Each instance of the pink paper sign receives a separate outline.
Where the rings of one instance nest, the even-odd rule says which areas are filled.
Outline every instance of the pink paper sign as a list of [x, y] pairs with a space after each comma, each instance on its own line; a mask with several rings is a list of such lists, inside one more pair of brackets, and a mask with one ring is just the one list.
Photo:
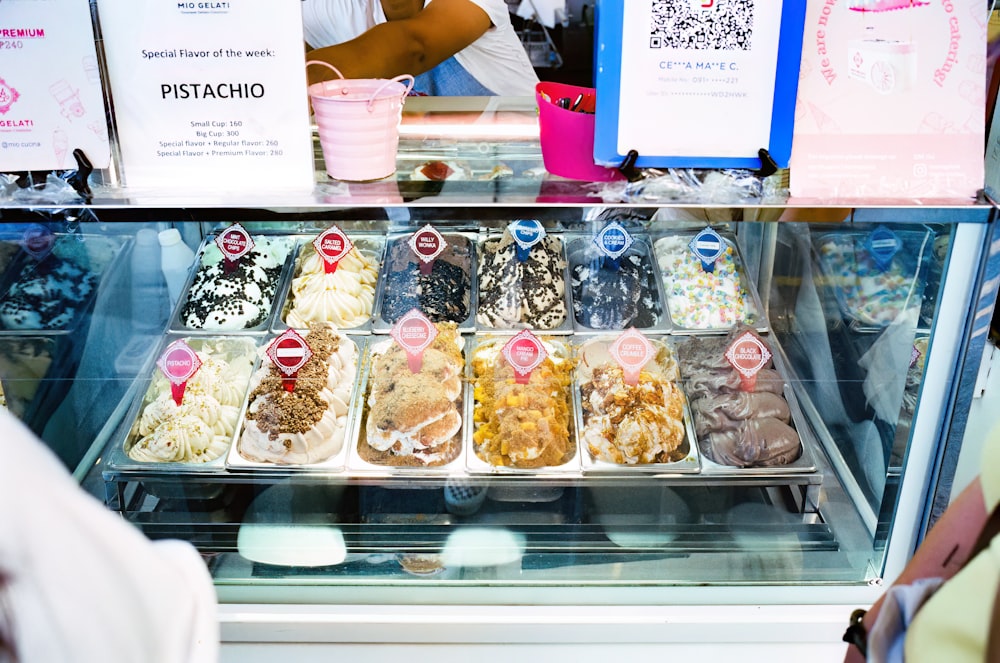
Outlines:
[[187, 383], [197, 372], [203, 364], [196, 353], [184, 340], [180, 339], [172, 343], [166, 348], [157, 361], [157, 366], [170, 382], [172, 398], [179, 407], [182, 402]]
[[754, 391], [757, 373], [770, 362], [772, 354], [764, 342], [753, 332], [747, 331], [733, 342], [726, 351], [725, 356], [728, 361], [740, 374], [741, 390], [750, 392]]
[[611, 355], [623, 370], [625, 383], [631, 385], [637, 385], [642, 368], [655, 356], [655, 350], [646, 337], [631, 327], [621, 334], [612, 344], [609, 349]]
[[437, 327], [425, 316], [418, 309], [414, 308], [397, 321], [391, 330], [390, 335], [406, 352], [410, 371], [415, 374], [421, 371], [423, 354], [437, 336], [438, 332]]
[[525, 384], [529, 382], [532, 371], [539, 366], [548, 355], [543, 343], [529, 330], [522, 330], [505, 344], [502, 349], [502, 354], [514, 370], [515, 374], [515, 379], [518, 384]]

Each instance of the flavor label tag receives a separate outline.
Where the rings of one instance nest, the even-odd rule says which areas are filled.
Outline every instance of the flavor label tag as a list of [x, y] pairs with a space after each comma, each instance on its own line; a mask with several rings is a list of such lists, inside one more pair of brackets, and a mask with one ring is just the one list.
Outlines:
[[542, 342], [526, 328], [510, 339], [502, 348], [502, 354], [514, 370], [515, 374], [515, 379], [518, 384], [527, 384], [530, 379], [531, 372], [541, 364], [548, 354]]
[[876, 265], [883, 272], [890, 268], [894, 257], [902, 247], [902, 243], [898, 236], [891, 230], [883, 226], [878, 226], [866, 237], [865, 246]]
[[625, 383], [631, 385], [637, 385], [641, 370], [655, 354], [655, 349], [645, 336], [633, 328], [629, 328], [618, 337], [612, 344], [609, 349], [611, 355], [623, 370]]
[[701, 263], [704, 272], [714, 272], [715, 263], [724, 253], [727, 247], [722, 237], [712, 227], [706, 227], [695, 236], [688, 244], [689, 248]]
[[339, 265], [339, 261], [353, 249], [354, 245], [338, 226], [333, 226], [316, 237], [313, 243], [314, 248], [323, 261], [325, 273], [330, 274], [334, 273]]
[[225, 266], [228, 272], [234, 270], [239, 260], [253, 249], [255, 245], [250, 235], [240, 223], [234, 223], [216, 237], [215, 241], [225, 259]]
[[766, 344], [755, 334], [751, 331], [747, 331], [733, 342], [726, 351], [725, 356], [729, 363], [740, 373], [741, 391], [753, 392], [755, 388], [757, 373], [771, 361], [772, 354]]
[[289, 329], [273, 340], [269, 345], [266, 351], [267, 355], [277, 369], [283, 374], [282, 381], [284, 388], [289, 392], [293, 392], [298, 373], [313, 355], [313, 353], [306, 340], [294, 330]]
[[32, 224], [23, 232], [22, 237], [21, 246], [26, 253], [38, 261], [44, 260], [51, 252], [55, 242], [55, 235], [46, 227], [36, 224]]
[[157, 361], [157, 365], [171, 384], [171, 394], [176, 405], [180, 406], [182, 402], [187, 383], [197, 372], [200, 368], [202, 363], [196, 352], [182, 339], [173, 342], [166, 348]]
[[605, 262], [610, 268], [616, 271], [619, 267], [620, 259], [634, 243], [634, 239], [622, 225], [616, 221], [612, 221], [605, 226], [592, 240], [598, 249], [605, 257]]
[[409, 369], [413, 373], [419, 373], [422, 367], [423, 354], [437, 336], [438, 332], [437, 327], [422, 313], [417, 308], [413, 308], [395, 323], [389, 335], [406, 351]]
[[412, 234], [408, 242], [411, 249], [420, 261], [420, 272], [426, 275], [431, 273], [434, 261], [447, 247], [447, 242], [439, 232], [431, 225], [427, 224], [419, 230]]
[[509, 224], [508, 229], [516, 245], [516, 257], [519, 262], [524, 262], [528, 260], [531, 248], [543, 240], [547, 233], [539, 220], [516, 220]]

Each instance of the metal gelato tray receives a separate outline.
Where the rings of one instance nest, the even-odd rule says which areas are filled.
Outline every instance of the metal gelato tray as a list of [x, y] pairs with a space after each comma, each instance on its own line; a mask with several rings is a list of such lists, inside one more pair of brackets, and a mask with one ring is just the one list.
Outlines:
[[[387, 317], [386, 302], [390, 287], [395, 286], [392, 280], [397, 266], [390, 263], [397, 246], [401, 253], [408, 256], [413, 254], [405, 246], [412, 234], [421, 228], [414, 228], [413, 232], [401, 233], [393, 233], [387, 240], [376, 299], [373, 329], [374, 333], [387, 333], [391, 331], [395, 320]], [[467, 232], [457, 232], [441, 228], [439, 232], [450, 247], [455, 246], [461, 247], [455, 252], [457, 260], [468, 256], [468, 291], [465, 295], [468, 308], [466, 316], [460, 320], [451, 320], [458, 324], [460, 332], [466, 333], [475, 331], [475, 317], [478, 306], [476, 283], [476, 273], [477, 269], [475, 245], [476, 234]], [[454, 260], [447, 260], [442, 254], [435, 261], [441, 260], [459, 269], [461, 265], [455, 264]], [[446, 321], [430, 314], [422, 309], [423, 313], [434, 322]], [[408, 310], [393, 311], [396, 320], [406, 314]], [[411, 263], [407, 263], [407, 268], [416, 271], [416, 259]], [[443, 291], [440, 295], [447, 296]], [[393, 290], [392, 295], [398, 294]]]
[[845, 320], [857, 331], [880, 332], [907, 308], [914, 308], [919, 312], [923, 302], [925, 280], [933, 251], [933, 235], [928, 229], [897, 231], [891, 233], [899, 240], [899, 249], [881, 266], [868, 248], [868, 241], [873, 231], [832, 231], [815, 236], [812, 243], [821, 278], [816, 285], [830, 289]]
[[483, 425], [476, 421], [481, 404], [478, 396], [480, 389], [478, 385], [479, 376], [475, 374], [475, 363], [481, 355], [485, 361], [502, 361], [501, 354], [502, 348], [512, 337], [505, 335], [477, 335], [469, 359], [473, 374], [473, 391], [471, 421], [466, 430], [467, 470], [470, 475], [501, 475], [507, 477], [528, 477], [536, 479], [550, 477], [579, 477], [581, 473], [581, 458], [575, 412], [578, 408], [577, 395], [571, 384], [574, 358], [573, 348], [565, 338], [540, 336], [539, 340], [543, 343], [549, 356], [559, 363], [569, 363], [565, 393], [566, 397], [568, 436], [568, 456], [564, 462], [558, 465], [549, 465], [536, 468], [523, 468], [493, 464], [480, 455], [480, 446], [475, 437]]
[[[104, 478], [114, 478], [121, 474], [137, 473], [142, 476], [152, 477], [166, 475], [185, 477], [216, 475], [225, 472], [225, 458], [233, 438], [233, 432], [227, 434], [217, 456], [204, 462], [169, 460], [160, 461], [136, 459], [129, 454], [144, 437], [142, 421], [146, 408], [156, 401], [170, 398], [170, 384], [155, 362], [173, 342], [183, 340], [196, 353], [212, 347], [226, 360], [246, 358], [247, 364], [246, 379], [234, 384], [230, 375], [225, 382], [240, 404], [245, 401], [251, 370], [257, 355], [260, 337], [241, 335], [194, 336], [168, 333], [164, 337], [144, 372], [136, 379], [135, 388], [129, 392], [135, 396], [124, 421], [128, 422], [123, 435], [111, 441]], [[166, 482], [150, 482], [150, 492], [159, 496], [171, 486]], [[232, 413], [233, 431], [238, 430], [240, 405], [228, 406], [225, 412]], [[175, 408], [167, 407], [163, 417], [157, 420], [162, 424], [170, 425], [169, 413]], [[188, 484], [185, 494], [192, 495], [195, 484]], [[221, 490], [221, 486], [205, 485], [207, 490]]]
[[[476, 323], [478, 333], [516, 333], [522, 329], [531, 329], [540, 334], [565, 335], [573, 333], [572, 304], [570, 289], [570, 279], [569, 264], [566, 258], [566, 245], [565, 236], [559, 233], [548, 232], [547, 236], [558, 240], [560, 256], [565, 264], [562, 273], [564, 288], [561, 298], [565, 309], [565, 315], [560, 323], [550, 328], [543, 328], [525, 323], [516, 323], [509, 326], [492, 326], [479, 316], [483, 298], [482, 281], [477, 269], [476, 281], [477, 300]], [[498, 240], [503, 236], [503, 232], [486, 232], [477, 245], [477, 268], [482, 270], [484, 245], [489, 241]], [[522, 297], [528, 296], [528, 289], [518, 282], [517, 287], [524, 290]]]
[[[688, 256], [688, 245], [699, 233], [693, 232], [656, 234], [652, 237], [653, 255], [662, 289], [671, 334], [688, 334], [727, 333], [738, 323], [744, 323], [763, 333], [768, 331], [768, 323], [757, 291], [745, 268], [745, 263], [735, 237], [726, 232], [719, 233], [725, 246], [724, 255], [730, 256], [734, 276], [743, 295], [743, 315], [737, 315], [738, 311], [732, 301], [712, 302], [711, 298], [718, 294], [720, 288], [701, 277], [701, 267], [694, 255]], [[686, 275], [687, 281], [676, 279], [665, 270], [662, 246], [677, 243], [676, 248], [686, 260], [685, 267], [692, 273]], [[691, 319], [710, 309], [728, 322], [722, 325], [711, 318], [702, 322]], [[715, 269], [720, 269], [717, 259]], [[706, 277], [712, 281], [716, 277]]]
[[[338, 328], [348, 334], [371, 334], [373, 326], [373, 316], [378, 288], [378, 282], [381, 278], [386, 241], [384, 233], [349, 233], [349, 237], [354, 244], [355, 248], [373, 262], [378, 273], [372, 297], [372, 309], [364, 321], [353, 326]], [[291, 257], [288, 277], [282, 282], [275, 307], [277, 312], [271, 323], [271, 331], [279, 333], [289, 328], [287, 318], [293, 307], [295, 297], [293, 291], [296, 279], [300, 277], [300, 259], [316, 236], [296, 237], [297, 243]]]
[[350, 380], [351, 385], [349, 398], [345, 404], [343, 439], [339, 449], [327, 458], [313, 463], [296, 463], [268, 462], [247, 458], [241, 452], [241, 443], [247, 422], [247, 411], [250, 406], [249, 399], [260, 378], [271, 362], [266, 356], [266, 348], [279, 335], [270, 335], [263, 341], [250, 383], [240, 413], [239, 421], [234, 439], [225, 460], [225, 467], [232, 472], [270, 473], [286, 474], [291, 473], [339, 473], [345, 470], [348, 454], [358, 433], [358, 411], [360, 404], [360, 378], [359, 373], [360, 359], [366, 351], [367, 337], [361, 336], [352, 337], [340, 332], [335, 332], [341, 341], [352, 345], [355, 361], [353, 367], [354, 373]]
[[468, 379], [469, 369], [467, 348], [470, 340], [465, 336], [457, 336], [463, 357], [461, 390], [457, 409], [462, 418], [461, 427], [451, 440], [458, 447], [455, 456], [442, 463], [425, 465], [407, 464], [402, 459], [396, 465], [391, 454], [385, 456], [386, 463], [376, 459], [383, 454], [368, 444], [369, 397], [373, 386], [372, 371], [378, 358], [386, 352], [395, 341], [391, 338], [372, 338], [363, 361], [359, 405], [356, 412], [358, 432], [348, 460], [348, 470], [366, 478], [389, 477], [437, 477], [462, 474], [465, 466], [465, 432], [471, 421], [471, 390]]
[[609, 476], [648, 475], [669, 475], [696, 474], [700, 472], [702, 460], [691, 421], [691, 413], [678, 380], [679, 375], [670, 338], [662, 335], [647, 337], [659, 355], [645, 365], [643, 372], [650, 371], [649, 364], [663, 359], [656, 369], [665, 379], [676, 384], [683, 402], [680, 424], [683, 428], [683, 439], [675, 451], [676, 460], [664, 462], [638, 463], [616, 463], [596, 457], [587, 441], [587, 425], [583, 392], [584, 385], [589, 382], [594, 368], [615, 361], [610, 354], [610, 346], [618, 336], [604, 335], [591, 338], [578, 345], [576, 350], [577, 362], [575, 372], [574, 387], [578, 405], [575, 409], [582, 457], [582, 469], [584, 473], [598, 473]]
[[[573, 327], [577, 333], [586, 332], [605, 333], [622, 330], [632, 327], [648, 333], [667, 333], [672, 329], [666, 308], [666, 300], [649, 237], [643, 234], [632, 234], [634, 242], [620, 260], [627, 260], [634, 257], [647, 266], [650, 281], [646, 302], [640, 298], [636, 303], [635, 314], [613, 325], [591, 326], [581, 320], [576, 311], [578, 305], [585, 314], [582, 292], [578, 293], [573, 286], [573, 279], [578, 266], [582, 270], [588, 265], [592, 266], [607, 259], [593, 242], [593, 234], [566, 234], [566, 245], [570, 278], [567, 282], [572, 302], [571, 312]], [[623, 302], [626, 294], [633, 291], [634, 286], [624, 291], [611, 294], [606, 298], [609, 305], [619, 302]], [[653, 320], [642, 320], [645, 315], [654, 316]], [[617, 273], [612, 269], [607, 272], [612, 274]]]
[[[171, 332], [184, 334], [199, 335], [204, 334], [208, 335], [253, 333], [260, 334], [265, 333], [271, 328], [280, 294], [286, 287], [285, 283], [289, 276], [291, 259], [295, 243], [295, 236], [282, 234], [249, 233], [254, 240], [263, 239], [287, 243], [281, 269], [275, 281], [274, 291], [266, 313], [260, 323], [249, 327], [238, 327], [231, 325], [227, 328], [212, 329], [191, 327], [184, 322], [183, 312], [188, 302], [191, 290], [202, 267], [202, 259], [207, 250], [217, 251], [214, 245], [220, 232], [206, 236], [199, 247], [188, 275], [171, 317], [169, 328]], [[232, 304], [231, 297], [228, 303]]]
[[[771, 351], [774, 368], [784, 381], [782, 395], [788, 405], [790, 416], [790, 425], [798, 435], [800, 443], [800, 453], [796, 460], [783, 465], [761, 466], [748, 467], [723, 464], [713, 461], [699, 445], [701, 455], [701, 477], [754, 477], [771, 478], [792, 477], [815, 474], [817, 470], [815, 455], [818, 451], [818, 441], [801, 408], [792, 382], [798, 378], [790, 371], [783, 351], [775, 337], [762, 335], [762, 339], [766, 342]], [[692, 438], [697, 441], [696, 427], [697, 423], [693, 412], [689, 412], [688, 417]], [[682, 372], [682, 385], [686, 379]]]

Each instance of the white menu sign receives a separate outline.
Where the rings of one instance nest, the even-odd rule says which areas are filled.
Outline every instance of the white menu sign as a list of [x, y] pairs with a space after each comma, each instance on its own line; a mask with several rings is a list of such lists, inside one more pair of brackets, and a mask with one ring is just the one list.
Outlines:
[[0, 172], [72, 169], [77, 165], [72, 153], [76, 149], [81, 149], [95, 168], [107, 168], [110, 161], [107, 123], [100, 76], [88, 3], [77, 0], [3, 0], [0, 9]]
[[130, 189], [182, 187], [201, 190], [307, 189], [314, 184], [313, 153], [309, 118], [300, 0], [98, 0], [99, 21], [104, 39], [125, 181]]

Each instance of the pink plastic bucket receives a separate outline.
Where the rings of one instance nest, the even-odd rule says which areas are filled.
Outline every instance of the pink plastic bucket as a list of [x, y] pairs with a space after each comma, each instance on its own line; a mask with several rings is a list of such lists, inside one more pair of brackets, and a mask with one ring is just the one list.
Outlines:
[[336, 68], [324, 62], [310, 61], [306, 65], [318, 64], [332, 69], [340, 78], [313, 84], [308, 87], [327, 173], [332, 178], [348, 181], [371, 181], [385, 178], [395, 173], [402, 106], [414, 82], [414, 76], [403, 75], [390, 79], [345, 79]]
[[[552, 82], [541, 82], [536, 85], [536, 100], [539, 112], [540, 141], [544, 165], [547, 171], [553, 174], [568, 178], [586, 181], [609, 181], [625, 178], [616, 168], [608, 168], [595, 164], [593, 155], [594, 145], [596, 93], [594, 89]], [[575, 111], [562, 108], [557, 105], [558, 99], [567, 98], [573, 103], [581, 94], [584, 98]]]

